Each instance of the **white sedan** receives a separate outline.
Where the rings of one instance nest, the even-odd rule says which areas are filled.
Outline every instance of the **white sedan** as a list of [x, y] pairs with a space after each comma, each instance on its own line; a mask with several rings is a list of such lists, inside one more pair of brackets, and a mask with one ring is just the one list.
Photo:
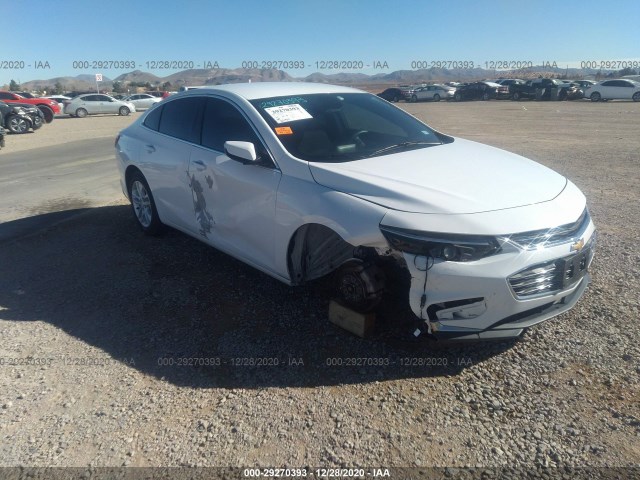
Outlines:
[[118, 100], [108, 95], [102, 94], [83, 94], [75, 97], [68, 101], [64, 101], [64, 113], [73, 116], [83, 118], [90, 114], [116, 114], [124, 116], [136, 111], [135, 106], [131, 103]]
[[441, 100], [449, 100], [453, 99], [455, 92], [455, 88], [443, 85], [439, 85], [430, 85], [417, 88], [411, 92], [409, 100], [415, 102], [422, 100], [440, 101]]
[[154, 104], [159, 102], [163, 100], [163, 98], [154, 96], [149, 94], [143, 94], [135, 94], [124, 98], [123, 101], [132, 103], [136, 108], [136, 110], [145, 110], [152, 107]]
[[583, 193], [567, 178], [533, 161], [502, 150], [440, 133], [377, 96], [350, 88], [319, 84], [282, 82], [226, 85], [180, 93], [151, 109], [121, 132], [115, 143], [121, 185], [141, 229], [148, 234], [158, 234], [166, 224], [231, 255], [289, 285], [299, 285], [327, 275], [334, 275], [337, 299], [351, 308], [366, 311], [382, 300], [387, 278], [407, 278], [406, 298], [415, 317], [417, 330], [440, 337], [470, 340], [519, 336], [525, 329], [573, 308], [591, 280], [587, 271], [594, 253], [595, 231]]
[[59, 104], [60, 108], [60, 114], [62, 114], [64, 110], [64, 103], [65, 101], [69, 101], [73, 98], [63, 95], [54, 95], [50, 96], [44, 97], [55, 101]]
[[584, 93], [585, 97], [590, 99], [595, 102], [603, 100], [626, 99], [636, 101], [640, 101], [640, 83], [632, 80], [624, 79], [618, 79], [616, 80], [606, 80], [598, 83], [587, 88]]

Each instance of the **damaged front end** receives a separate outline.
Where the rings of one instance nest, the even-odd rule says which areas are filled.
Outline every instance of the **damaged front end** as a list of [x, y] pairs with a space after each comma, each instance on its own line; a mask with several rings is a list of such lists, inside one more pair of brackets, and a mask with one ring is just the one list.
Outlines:
[[323, 277], [331, 274], [334, 293], [343, 304], [358, 311], [369, 311], [379, 304], [385, 289], [385, 275], [378, 265], [376, 249], [369, 247], [355, 247], [344, 240], [332, 230], [320, 224], [306, 224], [299, 229], [289, 245], [288, 264], [289, 272], [292, 283], [297, 285]]
[[551, 229], [499, 236], [450, 234], [438, 234], [385, 226], [381, 226], [381, 231], [393, 249], [401, 251], [411, 278], [409, 301], [412, 311], [423, 323], [415, 332], [416, 336], [425, 332], [442, 339], [473, 340], [511, 338], [520, 336], [525, 329], [571, 309], [581, 297], [590, 281], [588, 270], [593, 257], [595, 245], [595, 229], [586, 209], [576, 222]]

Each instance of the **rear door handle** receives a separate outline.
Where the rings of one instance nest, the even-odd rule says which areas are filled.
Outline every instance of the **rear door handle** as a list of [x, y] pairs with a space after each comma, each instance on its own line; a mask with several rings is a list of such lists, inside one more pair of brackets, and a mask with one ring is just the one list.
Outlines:
[[145, 145], [145, 148], [148, 153], [154, 153], [156, 150], [154, 146], [152, 145]]

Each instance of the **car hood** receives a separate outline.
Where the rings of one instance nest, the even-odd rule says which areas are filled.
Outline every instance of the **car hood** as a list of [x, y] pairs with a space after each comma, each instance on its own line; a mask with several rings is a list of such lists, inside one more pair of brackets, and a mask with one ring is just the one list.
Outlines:
[[311, 173], [316, 182], [329, 188], [349, 194], [394, 210], [419, 213], [463, 214], [493, 211], [550, 201], [561, 193], [567, 183], [566, 178], [542, 165], [515, 154], [471, 141], [456, 138], [452, 143], [405, 152], [343, 163], [309, 163]]

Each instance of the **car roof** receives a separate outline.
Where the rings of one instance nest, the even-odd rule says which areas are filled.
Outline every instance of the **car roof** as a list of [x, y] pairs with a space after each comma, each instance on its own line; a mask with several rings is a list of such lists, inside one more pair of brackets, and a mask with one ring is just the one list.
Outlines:
[[181, 96], [190, 95], [201, 93], [208, 91], [213, 92], [226, 92], [251, 100], [269, 97], [322, 93], [364, 93], [363, 91], [351, 88], [327, 84], [302, 82], [257, 82], [255, 83], [238, 83], [234, 84], [218, 85], [210, 87], [193, 89], [180, 93]]

